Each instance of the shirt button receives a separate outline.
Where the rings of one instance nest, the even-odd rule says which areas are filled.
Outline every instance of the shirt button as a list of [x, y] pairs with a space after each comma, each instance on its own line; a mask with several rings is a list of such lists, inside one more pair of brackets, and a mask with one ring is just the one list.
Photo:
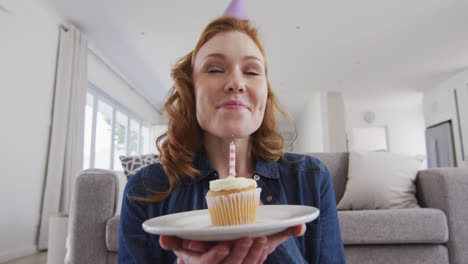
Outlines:
[[255, 174], [253, 178], [256, 182], [257, 181], [260, 179], [260, 176], [256, 174]]
[[266, 197], [266, 201], [269, 202], [271, 202], [273, 198], [270, 194], [269, 196]]

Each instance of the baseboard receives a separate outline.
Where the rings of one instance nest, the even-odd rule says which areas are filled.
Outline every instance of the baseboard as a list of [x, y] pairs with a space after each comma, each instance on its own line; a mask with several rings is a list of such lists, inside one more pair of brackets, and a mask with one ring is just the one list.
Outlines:
[[36, 246], [29, 246], [31, 247], [27, 247], [4, 252], [0, 252], [0, 263], [1, 263], [18, 258], [34, 254], [37, 252]]

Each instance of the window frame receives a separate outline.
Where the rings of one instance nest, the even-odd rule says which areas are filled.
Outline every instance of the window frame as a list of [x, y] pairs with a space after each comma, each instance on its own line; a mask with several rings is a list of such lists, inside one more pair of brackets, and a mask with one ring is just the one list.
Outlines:
[[[117, 111], [127, 116], [126, 133], [125, 155], [129, 155], [130, 147], [130, 125], [132, 120], [139, 124], [138, 142], [136, 155], [142, 155], [144, 142], [143, 141], [143, 128], [148, 128], [149, 138], [151, 134], [151, 123], [129, 109], [92, 83], [93, 82], [88, 81], [88, 86], [87, 93], [93, 96], [92, 112], [91, 143], [89, 157], [90, 157], [89, 164], [89, 168], [95, 168], [96, 140], [97, 126], [98, 102], [100, 101], [112, 107], [112, 112], [110, 146], [110, 163], [108, 168], [101, 168], [106, 169], [114, 170], [115, 140], [116, 119]], [[85, 145], [83, 148], [83, 156], [85, 156]], [[84, 163], [83, 161], [83, 169], [87, 169]]]

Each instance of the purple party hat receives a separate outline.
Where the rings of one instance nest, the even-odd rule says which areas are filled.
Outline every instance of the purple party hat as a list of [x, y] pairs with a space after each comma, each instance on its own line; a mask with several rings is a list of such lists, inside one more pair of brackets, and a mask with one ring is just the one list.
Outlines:
[[243, 0], [231, 0], [231, 2], [223, 14], [223, 16], [230, 16], [235, 17], [239, 19], [247, 19], [247, 17], [244, 2]]

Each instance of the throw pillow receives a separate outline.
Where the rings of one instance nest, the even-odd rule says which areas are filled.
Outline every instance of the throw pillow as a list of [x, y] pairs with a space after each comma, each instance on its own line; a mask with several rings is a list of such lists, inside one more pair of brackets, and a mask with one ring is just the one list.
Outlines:
[[349, 158], [348, 179], [343, 197], [337, 206], [338, 209], [350, 209], [354, 210], [371, 209], [412, 208], [419, 207], [415, 195], [415, 181], [418, 170], [421, 169], [424, 160], [424, 156], [409, 156], [386, 152], [351, 152]]
[[158, 155], [152, 154], [147, 154], [149, 155], [131, 156], [121, 156], [119, 157], [122, 165], [122, 167], [127, 178], [128, 179], [141, 169], [151, 164], [160, 162], [159, 161], [159, 159]]

